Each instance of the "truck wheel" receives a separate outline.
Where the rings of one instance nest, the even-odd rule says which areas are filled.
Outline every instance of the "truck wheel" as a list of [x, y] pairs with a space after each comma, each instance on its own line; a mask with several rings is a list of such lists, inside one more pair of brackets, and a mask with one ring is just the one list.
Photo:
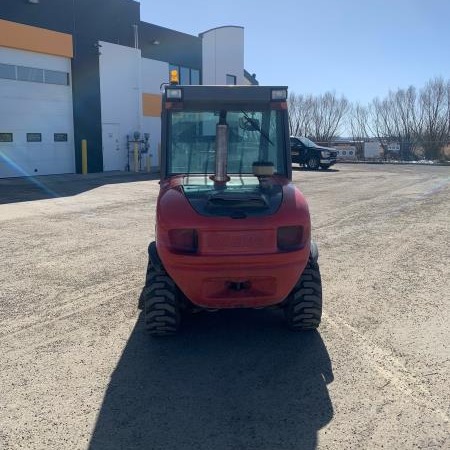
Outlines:
[[284, 312], [288, 327], [293, 330], [298, 331], [317, 329], [321, 321], [322, 309], [322, 291], [320, 271], [318, 263], [310, 256], [308, 263], [298, 281], [291, 292], [285, 305]]
[[330, 165], [324, 164], [325, 165], [321, 165], [321, 168], [325, 170], [329, 169], [330, 167]]
[[314, 157], [310, 157], [307, 162], [307, 167], [311, 170], [318, 170], [320, 162], [318, 158], [313, 156]]
[[178, 329], [180, 322], [180, 310], [178, 302], [178, 288], [168, 274], [164, 271], [156, 271], [149, 262], [147, 273], [145, 286], [142, 295], [142, 303], [145, 322], [145, 326], [150, 335], [155, 336], [164, 336], [174, 334]]

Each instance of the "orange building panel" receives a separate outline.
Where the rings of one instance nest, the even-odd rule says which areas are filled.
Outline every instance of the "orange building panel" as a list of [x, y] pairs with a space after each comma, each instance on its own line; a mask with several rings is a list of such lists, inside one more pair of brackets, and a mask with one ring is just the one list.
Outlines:
[[144, 116], [156, 117], [160, 117], [161, 113], [161, 95], [157, 94], [153, 94], [143, 93], [142, 96], [142, 107]]
[[0, 46], [22, 50], [72, 58], [73, 56], [73, 48], [72, 35], [27, 25], [25, 25], [0, 19]]

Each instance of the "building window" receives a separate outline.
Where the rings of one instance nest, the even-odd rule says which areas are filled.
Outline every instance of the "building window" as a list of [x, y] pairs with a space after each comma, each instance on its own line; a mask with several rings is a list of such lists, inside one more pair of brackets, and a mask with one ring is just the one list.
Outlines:
[[353, 151], [349, 151], [349, 155], [352, 156], [353, 156]]
[[346, 155], [346, 151], [344, 151], [346, 150], [342, 151], [342, 155], [346, 156], [344, 155]]
[[70, 85], [69, 74], [67, 72], [51, 70], [5, 64], [0, 63], [0, 78], [23, 81], [44, 83], [49, 84], [66, 85]]
[[69, 85], [69, 74], [66, 72], [57, 71], [51, 70], [45, 70], [44, 73], [45, 80], [44, 82], [48, 84]]
[[4, 64], [0, 63], [0, 78], [6, 79], [10, 79], [15, 80], [16, 78], [16, 66], [7, 64]]
[[40, 133], [27, 133], [27, 142], [41, 142], [42, 140], [42, 134]]
[[185, 85], [189, 85], [190, 83], [190, 69], [185, 67], [180, 67], [179, 76], [180, 74], [180, 84]]
[[43, 69], [34, 68], [21, 66], [17, 66], [17, 79], [21, 81], [38, 82], [43, 84], [44, 80], [43, 73], [44, 73]]
[[228, 74], [226, 76], [226, 84], [229, 85], [236, 85], [236, 76]]
[[2, 132], [1, 134], [0, 132], [0, 142], [13, 142], [13, 133], [6, 133]]
[[197, 69], [193, 69], [186, 67], [170, 64], [169, 67], [169, 75], [172, 70], [177, 70], [179, 77], [179, 83], [183, 85], [196, 85], [200, 84], [200, 71]]
[[67, 142], [68, 140], [68, 134], [66, 133], [54, 133], [54, 142]]
[[200, 71], [196, 69], [191, 69], [191, 84], [194, 85], [200, 85]]

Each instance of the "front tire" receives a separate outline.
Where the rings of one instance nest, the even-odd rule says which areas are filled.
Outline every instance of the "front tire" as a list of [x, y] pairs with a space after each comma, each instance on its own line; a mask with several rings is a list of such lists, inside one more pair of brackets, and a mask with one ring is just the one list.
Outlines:
[[320, 162], [318, 158], [313, 156], [313, 157], [308, 158], [307, 164], [308, 169], [313, 170], [318, 170]]
[[145, 286], [142, 295], [142, 304], [146, 330], [153, 336], [164, 336], [171, 335], [177, 332], [180, 324], [180, 317], [179, 294], [178, 289], [174, 282], [164, 270], [160, 271], [156, 271], [149, 260]]
[[290, 294], [284, 308], [285, 317], [288, 327], [292, 330], [297, 331], [314, 330], [320, 325], [322, 313], [322, 289], [320, 272], [318, 263], [310, 256], [308, 263], [299, 279]]

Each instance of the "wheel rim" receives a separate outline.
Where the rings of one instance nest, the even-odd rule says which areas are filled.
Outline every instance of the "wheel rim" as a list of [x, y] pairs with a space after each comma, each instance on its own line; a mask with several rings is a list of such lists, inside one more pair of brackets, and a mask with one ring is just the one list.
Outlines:
[[317, 169], [319, 165], [319, 164], [318, 160], [315, 158], [310, 158], [308, 161], [308, 167], [311, 169]]

